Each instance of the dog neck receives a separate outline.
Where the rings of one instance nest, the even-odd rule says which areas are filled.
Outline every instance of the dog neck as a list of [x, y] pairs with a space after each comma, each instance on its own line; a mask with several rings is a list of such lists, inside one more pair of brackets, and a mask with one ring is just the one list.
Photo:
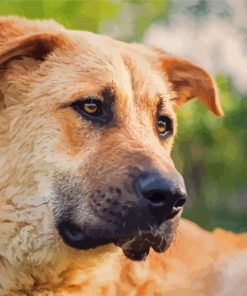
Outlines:
[[[115, 283], [119, 281], [120, 273], [120, 262], [119, 258], [121, 258], [120, 250], [113, 246], [105, 246], [94, 250], [77, 252], [73, 250], [69, 250], [65, 247], [61, 249], [59, 253], [49, 262], [33, 265], [23, 262], [18, 265], [13, 266], [5, 257], [0, 259], [0, 296], [23, 295], [47, 295], [65, 295], [95, 295], [99, 295], [103, 291], [107, 284], [112, 283], [112, 289]], [[108, 285], [107, 289], [111, 289], [111, 286]], [[95, 291], [91, 291], [94, 286]]]

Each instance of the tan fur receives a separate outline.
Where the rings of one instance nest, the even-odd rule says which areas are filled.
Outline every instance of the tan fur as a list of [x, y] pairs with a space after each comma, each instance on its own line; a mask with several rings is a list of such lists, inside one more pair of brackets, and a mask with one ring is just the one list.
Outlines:
[[[52, 197], [52, 181], [56, 172], [69, 173], [68, 182], [80, 182], [88, 192], [101, 182], [121, 185], [127, 173], [127, 164], [133, 165], [134, 169], [152, 164], [169, 173], [174, 167], [169, 155], [172, 146], [173, 136], [161, 143], [157, 136], [153, 119], [156, 114], [156, 107], [162, 95], [164, 102], [162, 109], [175, 120], [175, 111], [182, 102], [197, 96], [217, 115], [222, 114], [214, 83], [205, 71], [190, 63], [141, 45], [130, 45], [88, 32], [69, 31], [52, 21], [31, 21], [15, 17], [1, 17], [0, 23], [0, 214], [0, 295], [119, 295], [232, 295], [232, 291], [239, 296], [246, 295], [246, 265], [242, 262], [247, 260], [247, 235], [237, 235], [220, 230], [208, 233], [189, 221], [181, 220], [174, 243], [166, 253], [162, 255], [151, 252], [145, 262], [134, 263], [126, 259], [117, 247], [109, 245], [86, 251], [75, 250], [65, 245], [58, 234], [54, 224]], [[98, 95], [105, 86], [113, 88], [118, 99], [113, 108], [117, 119], [117, 127], [109, 127], [107, 132], [97, 130], [88, 122], [83, 122], [71, 109], [64, 107], [81, 96]], [[82, 222], [93, 217], [84, 211], [80, 218]], [[82, 206], [77, 209], [81, 214]]]

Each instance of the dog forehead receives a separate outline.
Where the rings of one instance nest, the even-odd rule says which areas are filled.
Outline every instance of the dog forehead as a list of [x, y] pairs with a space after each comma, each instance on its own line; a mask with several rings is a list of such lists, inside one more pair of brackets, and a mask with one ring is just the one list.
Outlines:
[[84, 96], [92, 95], [101, 91], [106, 87], [112, 86], [127, 99], [135, 102], [139, 100], [143, 101], [149, 100], [153, 101], [157, 94], [162, 94], [167, 93], [168, 89], [166, 81], [157, 68], [156, 70], [150, 61], [130, 44], [118, 41], [106, 36], [85, 32], [72, 31], [68, 36], [74, 45], [64, 54], [64, 49], [59, 56], [60, 63], [55, 62], [59, 67], [63, 67], [64, 71], [60, 70], [59, 77], [64, 76], [62, 80], [73, 80], [73, 89], [78, 93], [82, 92], [80, 96]]

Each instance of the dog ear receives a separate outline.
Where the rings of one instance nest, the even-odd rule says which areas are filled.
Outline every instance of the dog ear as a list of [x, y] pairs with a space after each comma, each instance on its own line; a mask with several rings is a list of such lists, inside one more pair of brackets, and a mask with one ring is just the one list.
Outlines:
[[55, 35], [47, 33], [39, 33], [37, 34], [24, 36], [19, 38], [15, 38], [15, 39], [3, 44], [0, 44], [0, 66], [2, 66], [10, 60], [16, 58], [23, 56], [30, 57], [37, 60], [43, 60], [47, 54], [51, 52], [55, 47], [61, 44], [62, 40], [61, 35]]
[[[56, 47], [61, 47], [65, 43], [67, 43], [65, 36], [61, 33], [51, 33], [34, 31], [22, 31], [13, 26], [13, 22], [7, 23], [1, 22], [0, 18], [0, 28], [4, 30], [0, 32], [0, 107], [5, 106], [4, 97], [4, 91], [1, 87], [1, 80], [4, 76], [4, 73], [7, 68], [8, 63], [13, 60], [20, 60], [26, 57], [30, 58], [39, 62], [44, 60], [48, 54], [52, 52]], [[20, 32], [20, 36], [18, 38], [15, 32]], [[32, 21], [27, 21], [25, 22], [32, 23]], [[9, 31], [9, 35], [7, 34]]]
[[23, 55], [31, 57], [35, 59], [42, 59], [57, 45], [62, 42], [62, 33], [64, 29], [61, 25], [51, 20], [29, 20], [21, 17], [11, 16], [0, 17], [0, 65], [8, 61], [9, 59]]
[[214, 81], [205, 70], [194, 64], [188, 61], [178, 58], [170, 56], [165, 55], [161, 62], [162, 64], [162, 68], [171, 84], [173, 89], [177, 95], [175, 100], [174, 109], [177, 110], [182, 104], [191, 99], [195, 98], [199, 98], [215, 115], [219, 116], [223, 116], [223, 111], [221, 107], [216, 86]]

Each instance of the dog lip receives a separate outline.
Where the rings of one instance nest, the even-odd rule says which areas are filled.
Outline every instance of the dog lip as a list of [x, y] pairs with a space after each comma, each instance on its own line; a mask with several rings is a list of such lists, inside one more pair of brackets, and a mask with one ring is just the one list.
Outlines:
[[62, 226], [63, 231], [63, 236], [67, 237], [69, 241], [70, 240], [74, 240], [75, 242], [79, 242], [83, 240], [84, 240], [84, 235], [82, 231], [74, 225], [73, 225], [69, 223], [67, 223]]
[[60, 235], [65, 243], [69, 246], [73, 248], [82, 250], [86, 250], [94, 248], [113, 243], [117, 246], [121, 248], [125, 256], [129, 259], [135, 261], [140, 261], [144, 260], [148, 255], [151, 247], [155, 252], [164, 252], [167, 248], [167, 243], [165, 239], [160, 235], [150, 232], [146, 232], [140, 233], [136, 235], [117, 237], [110, 236], [103, 232], [99, 235], [92, 236], [92, 234], [88, 233], [86, 228], [84, 229], [77, 225], [68, 221], [64, 221], [57, 226]]
[[86, 232], [81, 228], [75, 224], [70, 222], [61, 222], [57, 227], [60, 235], [65, 243], [69, 246], [77, 249], [84, 250], [94, 248], [111, 243], [114, 241], [110, 238], [97, 238], [89, 236], [88, 236]]

